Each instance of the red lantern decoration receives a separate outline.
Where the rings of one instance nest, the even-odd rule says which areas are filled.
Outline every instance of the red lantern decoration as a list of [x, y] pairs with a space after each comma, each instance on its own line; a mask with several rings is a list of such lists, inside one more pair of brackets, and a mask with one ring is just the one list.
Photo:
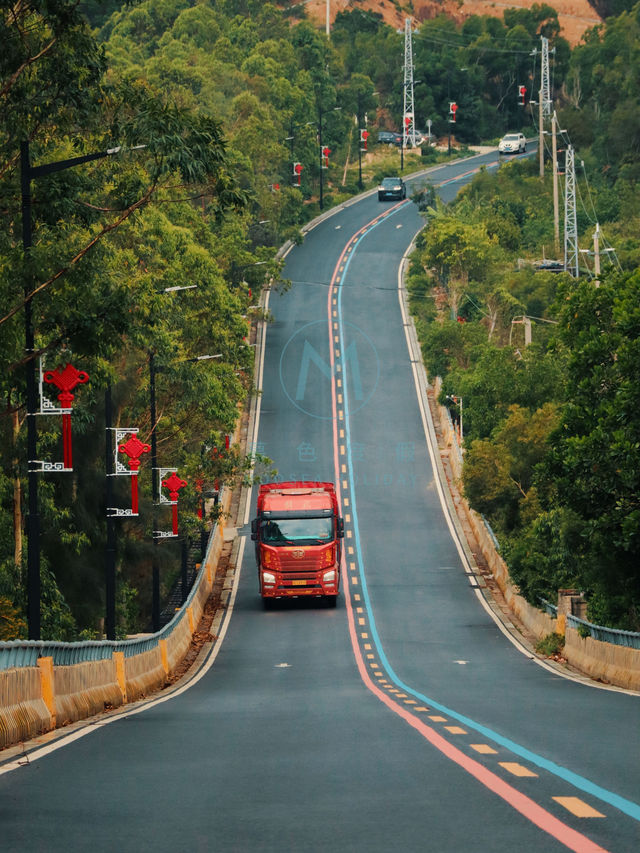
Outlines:
[[137, 472], [140, 466], [139, 456], [150, 451], [150, 445], [145, 444], [138, 439], [136, 435], [132, 435], [125, 443], [119, 446], [119, 451], [126, 454], [129, 458], [129, 467], [132, 472], [131, 477], [131, 508], [134, 515], [138, 515], [138, 477]]
[[89, 379], [89, 375], [83, 371], [79, 371], [68, 362], [64, 368], [59, 367], [54, 370], [45, 372], [43, 377], [45, 382], [53, 385], [59, 390], [58, 399], [63, 410], [62, 416], [63, 452], [64, 468], [72, 469], [71, 405], [75, 395], [72, 392], [78, 384], [85, 384]]
[[177, 473], [174, 470], [169, 477], [162, 481], [162, 486], [169, 489], [169, 497], [172, 504], [172, 532], [174, 536], [178, 536], [178, 514], [177, 507], [178, 493], [180, 489], [187, 486], [187, 481], [178, 477]]

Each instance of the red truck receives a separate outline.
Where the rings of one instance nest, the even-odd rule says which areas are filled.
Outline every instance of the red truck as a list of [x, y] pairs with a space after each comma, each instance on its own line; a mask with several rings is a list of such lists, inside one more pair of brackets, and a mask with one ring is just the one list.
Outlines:
[[257, 504], [257, 516], [252, 522], [251, 537], [255, 544], [261, 596], [266, 608], [277, 598], [305, 596], [321, 597], [330, 606], [335, 606], [339, 590], [342, 542], [344, 526], [339, 510], [335, 487], [331, 482], [302, 482], [266, 483], [260, 486]]

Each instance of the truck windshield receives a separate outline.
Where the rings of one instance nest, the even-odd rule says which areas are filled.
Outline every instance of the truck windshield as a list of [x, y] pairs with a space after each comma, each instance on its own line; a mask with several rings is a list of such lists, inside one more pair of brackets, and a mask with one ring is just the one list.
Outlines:
[[275, 520], [262, 520], [261, 525], [261, 533], [260, 537], [263, 542], [274, 545], [307, 544], [323, 544], [333, 539], [333, 523], [330, 517], [324, 518], [283, 518]]

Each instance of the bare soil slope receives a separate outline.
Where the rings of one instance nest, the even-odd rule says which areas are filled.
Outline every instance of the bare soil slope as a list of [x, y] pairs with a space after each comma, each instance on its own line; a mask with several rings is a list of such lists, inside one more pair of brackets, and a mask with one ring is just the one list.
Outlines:
[[[461, 5], [455, 0], [414, 0], [402, 4], [389, 0], [329, 0], [331, 22], [339, 11], [357, 8], [381, 14], [386, 22], [396, 29], [402, 29], [409, 9], [413, 8], [413, 16], [418, 22], [432, 18], [443, 12], [460, 22], [473, 14], [501, 17], [505, 8], [514, 7], [530, 8], [536, 0], [506, 0], [500, 3], [493, 0], [463, 0]], [[601, 19], [587, 0], [546, 0], [558, 13], [563, 35], [571, 45], [577, 44], [586, 30], [601, 22]], [[326, 20], [326, 0], [308, 0], [306, 7], [309, 17], [323, 27]]]

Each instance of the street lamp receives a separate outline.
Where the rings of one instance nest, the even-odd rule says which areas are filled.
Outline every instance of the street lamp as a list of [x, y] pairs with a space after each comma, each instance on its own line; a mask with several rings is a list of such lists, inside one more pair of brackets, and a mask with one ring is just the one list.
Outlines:
[[[24, 140], [21, 144], [20, 157], [22, 212], [22, 239], [25, 264], [24, 283], [25, 317], [27, 448], [28, 474], [27, 561], [27, 605], [28, 639], [39, 640], [41, 632], [40, 600], [41, 596], [40, 561], [40, 527], [37, 470], [35, 466], [37, 452], [36, 395], [35, 334], [33, 320], [31, 277], [27, 270], [29, 253], [32, 246], [32, 232], [31, 209], [32, 204], [31, 187], [32, 180], [96, 160], [119, 154], [123, 149], [119, 146], [103, 151], [37, 166], [31, 166], [29, 140]], [[144, 149], [146, 145], [137, 145], [128, 150]]]
[[[153, 503], [153, 518], [152, 587], [152, 627], [154, 634], [160, 630], [160, 574], [157, 549], [159, 540], [157, 533], [158, 528], [157, 509], [160, 499], [159, 470], [157, 456], [157, 421], [156, 398], [156, 374], [164, 369], [157, 366], [155, 360], [155, 354], [152, 350], [149, 354], [149, 377], [151, 436], [152, 495]], [[202, 361], [221, 358], [223, 353], [212, 355], [204, 355], [183, 359], [184, 363], [196, 363]]]
[[[321, 102], [318, 100], [318, 139], [320, 162], [320, 176], [319, 199], [319, 204], [320, 210], [323, 210], [324, 205], [323, 198], [323, 171], [324, 167], [323, 162], [323, 151], [322, 128], [322, 122], [323, 114]], [[334, 111], [340, 111], [341, 107], [336, 107], [331, 110]]]

